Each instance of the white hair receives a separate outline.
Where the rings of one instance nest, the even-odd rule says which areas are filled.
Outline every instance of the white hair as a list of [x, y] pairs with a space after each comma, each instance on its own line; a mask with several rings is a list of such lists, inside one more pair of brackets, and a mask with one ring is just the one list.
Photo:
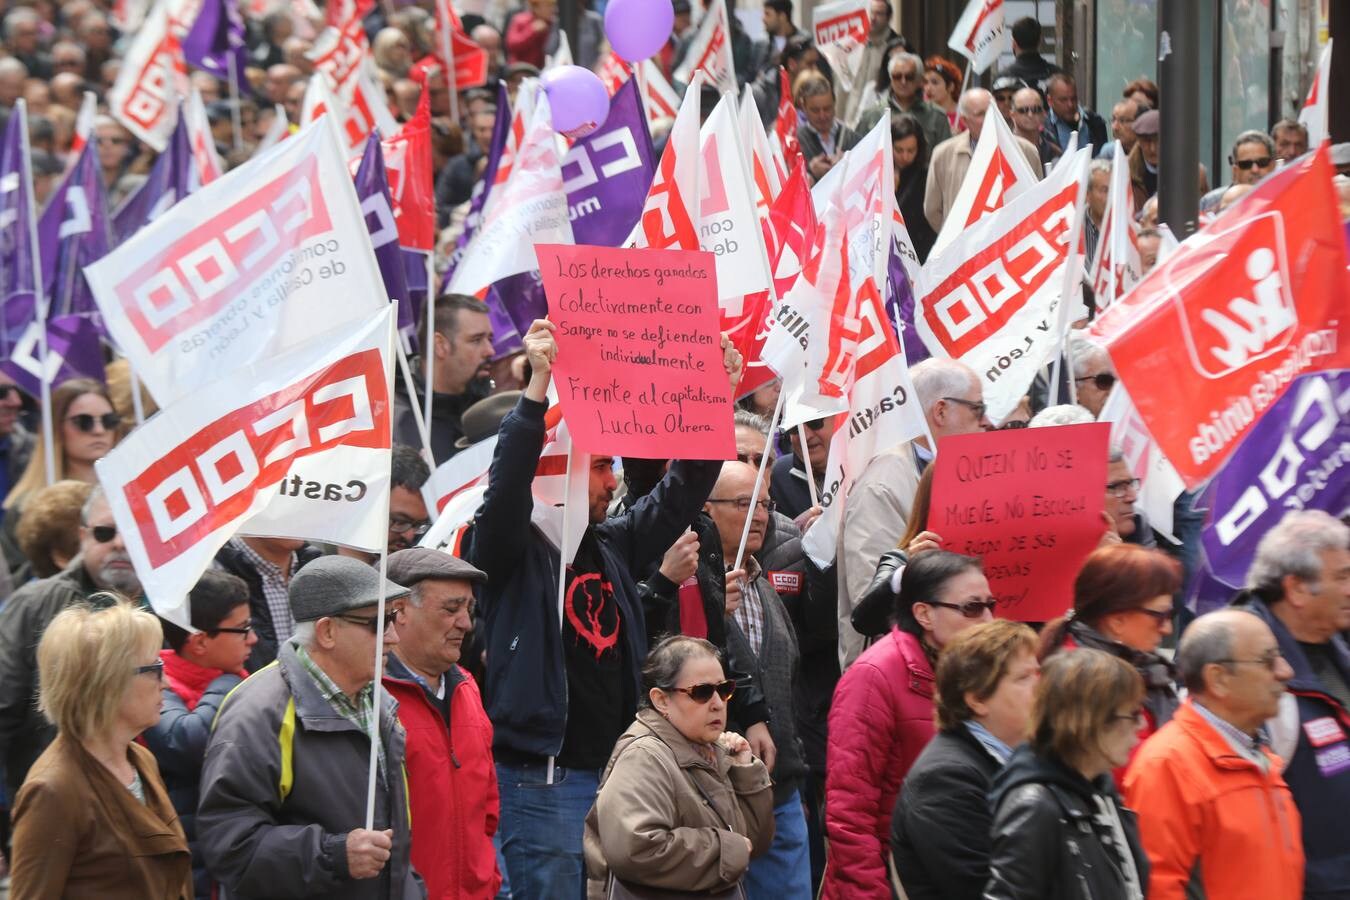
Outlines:
[[933, 357], [922, 361], [910, 369], [911, 378], [922, 409], [927, 416], [937, 401], [945, 397], [953, 396], [960, 397], [971, 389], [972, 383], [978, 383], [978, 377], [973, 370], [958, 361]]
[[963, 117], [969, 114], [967, 105], [969, 100], [982, 96], [990, 103], [994, 103], [992, 95], [988, 90], [981, 88], [971, 88], [962, 93], [958, 101], [958, 113]]
[[315, 641], [315, 621], [296, 622], [292, 636], [295, 641], [307, 649], [313, 649]]
[[1030, 420], [1027, 427], [1032, 428], [1060, 426], [1065, 425], [1088, 424], [1096, 421], [1088, 410], [1077, 404], [1061, 404], [1043, 409]]
[[1071, 361], [1072, 373], [1075, 378], [1084, 377], [1086, 372], [1093, 367], [1094, 363], [1100, 362], [1108, 369], [1112, 368], [1109, 356], [1105, 348], [1077, 333], [1071, 333], [1068, 342], [1068, 354]]
[[1293, 575], [1312, 584], [1314, 591], [1322, 569], [1321, 553], [1329, 550], [1350, 549], [1350, 528], [1328, 513], [1320, 510], [1290, 511], [1261, 538], [1246, 579], [1248, 589], [1282, 595], [1281, 581], [1285, 575]]
[[1096, 174], [1103, 173], [1109, 176], [1112, 171], [1113, 165], [1111, 159], [1095, 159], [1090, 163], [1089, 170], [1089, 177]]
[[888, 75], [894, 75], [898, 63], [907, 63], [913, 66], [915, 76], [922, 77], [925, 71], [925, 66], [921, 57], [916, 54], [908, 52], [901, 52], [893, 55], [887, 65], [887, 69]]

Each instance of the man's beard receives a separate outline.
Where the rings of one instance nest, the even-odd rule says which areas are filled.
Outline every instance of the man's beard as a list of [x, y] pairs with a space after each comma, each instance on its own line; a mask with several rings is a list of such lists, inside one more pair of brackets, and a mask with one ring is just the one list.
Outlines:
[[123, 554], [114, 554], [107, 558], [97, 573], [97, 580], [100, 586], [106, 589], [116, 591], [129, 597], [138, 597], [142, 589], [138, 577], [133, 568], [113, 568], [111, 564], [118, 562], [130, 564], [130, 558]]

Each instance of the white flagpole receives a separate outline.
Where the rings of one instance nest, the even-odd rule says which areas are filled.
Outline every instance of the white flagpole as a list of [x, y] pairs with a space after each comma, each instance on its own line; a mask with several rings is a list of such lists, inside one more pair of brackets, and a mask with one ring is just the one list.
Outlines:
[[399, 368], [403, 378], [404, 385], [410, 399], [410, 407], [428, 465], [434, 468], [435, 464], [432, 455], [428, 431], [421, 407], [416, 401], [415, 384], [412, 379], [410, 365], [406, 352], [401, 342], [396, 341], [396, 346]]
[[781, 391], [770, 421], [768, 433], [766, 437], [766, 451], [762, 456], [752, 491], [752, 507], [746, 511], [746, 517], [732, 570], [739, 570], [742, 565], [751, 524], [754, 517], [753, 504], [757, 502], [764, 478], [767, 462], [771, 454], [769, 450], [771, 445], [772, 437], [776, 430], [784, 408], [786, 397], [786, 391]]
[[137, 426], [144, 424], [145, 417], [143, 400], [141, 396], [141, 388], [139, 380], [131, 361], [127, 359], [129, 377], [132, 397], [133, 413]]
[[809, 492], [811, 506], [815, 507], [819, 505], [818, 489], [814, 480], [814, 473], [811, 460], [809, 456], [807, 431], [804, 423], [797, 424], [797, 430]]
[[[424, 359], [425, 377], [424, 417], [427, 436], [427, 447], [430, 454], [430, 439], [433, 426], [434, 359], [436, 331], [434, 327], [435, 303], [437, 291], [435, 279], [434, 251], [428, 253], [426, 262], [427, 288], [424, 317], [425, 345], [422, 349]], [[415, 406], [415, 394], [410, 399]]]
[[228, 88], [229, 92], [233, 139], [233, 149], [237, 151], [243, 146], [242, 137], [242, 125], [239, 94], [237, 81], [236, 60], [233, 50], [227, 53]]
[[[563, 483], [564, 497], [562, 509], [562, 520], [560, 532], [558, 588], [558, 620], [560, 632], [563, 628], [567, 558], [567, 548], [571, 538], [569, 525], [570, 481], [573, 475], [575, 444], [569, 430], [567, 465]], [[547, 760], [546, 775], [546, 784], [553, 785], [555, 757], [550, 755]]]
[[43, 283], [36, 222], [37, 211], [32, 179], [31, 150], [27, 121], [26, 100], [19, 98], [14, 106], [14, 114], [19, 117], [22, 159], [26, 162], [23, 188], [29, 213], [28, 224], [34, 294], [34, 307], [38, 330], [40, 395], [44, 454], [45, 482], [49, 485], [56, 481], [50, 379], [48, 375], [47, 302]]

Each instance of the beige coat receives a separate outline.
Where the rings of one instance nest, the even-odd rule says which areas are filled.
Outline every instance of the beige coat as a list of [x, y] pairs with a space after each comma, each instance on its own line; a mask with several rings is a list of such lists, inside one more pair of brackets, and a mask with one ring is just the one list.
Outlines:
[[[971, 162], [973, 150], [969, 131], [964, 131], [940, 144], [933, 150], [928, 172], [924, 202], [924, 213], [935, 232], [940, 232], [947, 213], [953, 206]], [[1013, 135], [1031, 169], [1038, 179], [1044, 175], [1037, 147], [1024, 139]]]
[[715, 749], [715, 766], [654, 709], [643, 709], [617, 743], [601, 781], [596, 801], [585, 821], [584, 844], [590, 899], [601, 900], [606, 896], [609, 872], [628, 883], [670, 890], [697, 891], [724, 890], [742, 879], [753, 854], [741, 836], [750, 838], [756, 856], [768, 850], [774, 834], [772, 785], [768, 772], [758, 758], [748, 765], [735, 765], [720, 747]]

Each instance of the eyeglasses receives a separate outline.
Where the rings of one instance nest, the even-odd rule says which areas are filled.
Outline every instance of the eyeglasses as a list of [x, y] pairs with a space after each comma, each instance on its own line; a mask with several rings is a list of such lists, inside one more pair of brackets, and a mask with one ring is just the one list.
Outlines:
[[1272, 157], [1262, 157], [1262, 158], [1242, 160], [1230, 160], [1231, 164], [1235, 166], [1242, 171], [1248, 171], [1254, 166], [1261, 169], [1264, 169], [1272, 165], [1273, 161]]
[[1029, 427], [1029, 422], [1026, 420], [1010, 420], [1003, 423], [995, 430], [1010, 430], [1023, 429]]
[[96, 423], [102, 426], [105, 431], [114, 431], [120, 424], [123, 418], [117, 413], [112, 412], [97, 416], [85, 413], [68, 416], [65, 421], [73, 424], [81, 433], [94, 433]]
[[827, 418], [817, 418], [804, 423], [805, 427], [814, 431], [818, 431], [824, 428], [827, 421]]
[[914, 73], [898, 73], [896, 74], [891, 74], [890, 80], [894, 82], [896, 81], [911, 82], [918, 81], [920, 77]]
[[137, 667], [133, 671], [134, 675], [148, 674], [153, 673], [158, 681], [162, 681], [165, 664], [161, 659], [151, 664]]
[[117, 528], [113, 525], [99, 525], [90, 527], [90, 532], [95, 541], [99, 543], [104, 544], [111, 542], [117, 535]]
[[736, 684], [734, 680], [725, 680], [718, 683], [702, 683], [687, 687], [674, 687], [669, 690], [674, 692], [686, 693], [695, 703], [705, 704], [710, 701], [715, 692], [723, 701], [729, 700], [735, 692]]
[[997, 605], [997, 600], [992, 599], [985, 601], [970, 600], [959, 604], [955, 604], [939, 601], [924, 601], [930, 605], [954, 610], [959, 612], [966, 618], [973, 619], [981, 617], [986, 612], [993, 613]]
[[[747, 497], [742, 498], [725, 498], [719, 499], [713, 498], [709, 498], [707, 502], [714, 503], [732, 504], [740, 511], [745, 511], [749, 510], [752, 504], [752, 500]], [[776, 511], [776, 502], [771, 499], [761, 499], [754, 504], [762, 511], [771, 514]]]
[[736, 458], [740, 462], [748, 464], [758, 468], [763, 464], [764, 454], [738, 453]]
[[1141, 484], [1140, 478], [1131, 478], [1108, 483], [1106, 486], [1106, 492], [1112, 496], [1119, 499], [1138, 491]]
[[1159, 625], [1168, 622], [1172, 619], [1173, 614], [1172, 610], [1157, 610], [1142, 607], [1132, 610], [1145, 615], [1154, 619]]
[[1103, 372], [1095, 375], [1074, 378], [1075, 383], [1087, 381], [1091, 381], [1098, 390], [1105, 391], [1109, 390], [1113, 387], [1117, 380], [1115, 374]]
[[129, 139], [120, 137], [96, 137], [96, 145], [125, 145], [129, 143]]
[[1245, 659], [1227, 658], [1215, 660], [1214, 662], [1227, 665], [1251, 664], [1262, 665], [1270, 671], [1274, 671], [1278, 663], [1283, 657], [1279, 650], [1274, 650], [1254, 659]]
[[220, 633], [246, 635], [254, 631], [252, 622], [250, 621], [240, 626], [232, 627], [226, 627], [222, 626], [210, 630], [206, 633], [213, 636]]
[[[348, 614], [340, 614], [333, 617], [348, 623], [363, 626], [373, 634], [378, 632], [377, 625], [379, 621], [379, 616], [362, 617]], [[384, 616], [384, 625], [386, 630], [397, 623], [402, 613], [402, 609], [389, 609]]]
[[1141, 707], [1128, 714], [1113, 714], [1110, 718], [1111, 722], [1122, 721], [1131, 722], [1141, 727], [1147, 722], [1146, 711]]
[[959, 398], [949, 397], [943, 397], [944, 400], [964, 406], [971, 410], [977, 419], [983, 419], [987, 410], [987, 405], [982, 402], [974, 402]]
[[427, 520], [414, 520], [400, 514], [394, 514], [389, 517], [389, 531], [400, 534], [412, 531], [419, 537], [429, 529], [431, 523]]
[[1020, 114], [1027, 115], [1044, 115], [1046, 110], [1043, 106], [1038, 105], [1036, 106], [1014, 106], [1013, 111]]

